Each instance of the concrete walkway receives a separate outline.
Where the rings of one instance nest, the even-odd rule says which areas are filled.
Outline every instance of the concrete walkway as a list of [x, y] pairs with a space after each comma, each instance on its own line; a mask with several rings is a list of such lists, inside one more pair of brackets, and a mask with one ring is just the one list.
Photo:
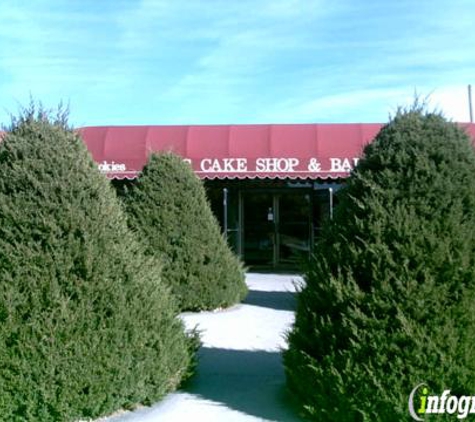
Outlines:
[[295, 289], [293, 281], [302, 282], [298, 276], [292, 276], [251, 273], [247, 275], [246, 281], [249, 287], [249, 294], [244, 303], [223, 311], [181, 314], [187, 327], [191, 328], [197, 325], [202, 332], [203, 345], [199, 353], [199, 362], [197, 373], [184, 389], [168, 395], [164, 400], [152, 407], [139, 409], [133, 412], [120, 414], [101, 420], [109, 422], [154, 422], [215, 421], [230, 422], [273, 421], [292, 422], [301, 421], [292, 405], [285, 387], [285, 378], [282, 362], [281, 350], [287, 346], [284, 335], [294, 321]]

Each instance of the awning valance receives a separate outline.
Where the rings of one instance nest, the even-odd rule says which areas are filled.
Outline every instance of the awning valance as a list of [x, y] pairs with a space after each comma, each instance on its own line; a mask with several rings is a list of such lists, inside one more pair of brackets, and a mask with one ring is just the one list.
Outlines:
[[[226, 178], [234, 179], [255, 178], [289, 178], [322, 179], [347, 177], [361, 155], [364, 145], [371, 141], [380, 129], [382, 124], [278, 124], [272, 125], [160, 126], [129, 126], [85, 127], [78, 130], [101, 170], [110, 178], [123, 179], [134, 179], [143, 168], [150, 153], [160, 151], [172, 151], [189, 161], [198, 176], [205, 179]], [[467, 124], [468, 131], [475, 140], [475, 124]]]

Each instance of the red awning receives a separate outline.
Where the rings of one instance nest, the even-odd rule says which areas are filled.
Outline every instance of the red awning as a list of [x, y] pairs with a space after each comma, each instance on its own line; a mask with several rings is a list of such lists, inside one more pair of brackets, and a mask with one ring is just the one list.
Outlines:
[[[122, 179], [131, 179], [136, 177], [146, 163], [149, 153], [157, 151], [172, 151], [190, 162], [198, 177], [207, 179], [224, 178], [237, 179], [252, 178], [302, 178], [319, 179], [347, 177], [361, 155], [364, 145], [371, 141], [380, 129], [382, 124], [284, 124], [276, 125], [156, 126], [130, 126], [86, 127], [78, 130], [100, 168], [109, 178]], [[464, 124], [471, 136], [475, 141], [475, 124]]]
[[[204, 179], [284, 178], [322, 179], [347, 177], [361, 155], [363, 147], [373, 139], [383, 125], [379, 124], [277, 124], [271, 125], [159, 126], [108, 126], [86, 127], [77, 129], [99, 167], [109, 179], [132, 179], [138, 176], [146, 163], [149, 153], [159, 151], [172, 151], [189, 161], [197, 175]], [[460, 123], [471, 138], [475, 147], [475, 123]], [[0, 130], [0, 142], [6, 133]]]

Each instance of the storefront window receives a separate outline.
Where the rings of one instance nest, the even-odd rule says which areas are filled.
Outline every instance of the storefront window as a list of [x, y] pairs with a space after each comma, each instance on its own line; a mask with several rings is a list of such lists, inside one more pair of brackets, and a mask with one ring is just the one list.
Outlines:
[[[314, 243], [318, 238], [323, 224], [331, 215], [331, 206], [336, 200], [335, 193], [341, 185], [336, 183], [294, 182], [278, 180], [229, 180], [227, 181], [207, 181], [206, 185], [211, 205], [223, 229], [227, 227], [226, 234], [230, 245], [241, 257], [247, 266], [254, 268], [294, 268], [298, 265], [300, 258], [307, 258], [312, 251]], [[227, 196], [227, 207], [224, 206], [224, 196]], [[227, 219], [223, 218], [226, 211]]]

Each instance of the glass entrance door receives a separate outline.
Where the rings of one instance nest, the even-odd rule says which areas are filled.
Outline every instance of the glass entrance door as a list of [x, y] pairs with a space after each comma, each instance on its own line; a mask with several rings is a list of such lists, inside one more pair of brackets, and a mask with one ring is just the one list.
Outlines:
[[253, 266], [282, 267], [291, 266], [297, 264], [299, 255], [309, 255], [311, 242], [312, 208], [310, 193], [292, 191], [275, 193], [276, 192], [243, 191], [242, 196], [243, 216], [242, 251], [245, 264]]
[[311, 196], [309, 193], [295, 192], [288, 192], [279, 195], [279, 202], [278, 248], [279, 247], [278, 257], [280, 265], [293, 265], [297, 264], [300, 256], [306, 256], [310, 253], [311, 235], [311, 218], [312, 212]]
[[242, 192], [243, 210], [243, 254], [246, 265], [261, 266], [276, 266], [276, 248], [275, 203], [275, 199], [274, 194], [262, 192]]

